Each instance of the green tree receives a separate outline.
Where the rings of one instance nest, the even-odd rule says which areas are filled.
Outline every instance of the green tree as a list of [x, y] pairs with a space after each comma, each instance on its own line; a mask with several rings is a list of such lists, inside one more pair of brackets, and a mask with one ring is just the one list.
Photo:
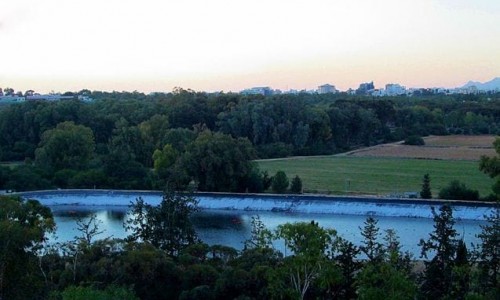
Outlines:
[[169, 256], [177, 256], [182, 249], [199, 241], [190, 218], [193, 213], [197, 210], [197, 201], [192, 197], [178, 193], [170, 192], [166, 192], [163, 196], [161, 203], [157, 206], [153, 206], [144, 202], [143, 198], [138, 198], [131, 206], [132, 218], [126, 222], [126, 229], [133, 233], [128, 236], [128, 240], [133, 241], [140, 240], [144, 242], [150, 243], [154, 246], [165, 251]]
[[52, 171], [64, 169], [83, 169], [87, 167], [90, 160], [94, 154], [95, 143], [93, 134], [91, 129], [82, 125], [77, 125], [72, 122], [65, 122], [57, 124], [56, 128], [45, 131], [42, 136], [39, 146], [35, 152], [35, 163], [41, 167]]
[[481, 240], [478, 255], [479, 259], [478, 264], [480, 274], [479, 275], [479, 285], [482, 293], [486, 295], [500, 295], [500, 281], [499, 279], [500, 271], [500, 208], [498, 202], [491, 214], [486, 216], [487, 224], [481, 225], [482, 231], [478, 236]]
[[180, 155], [170, 144], [166, 144], [161, 151], [158, 149], [154, 151], [153, 156], [153, 160], [154, 170], [157, 177], [159, 181], [159, 187], [163, 188], [165, 187], [168, 189], [182, 189], [187, 180], [188, 181], [186, 173], [176, 164]]
[[449, 185], [441, 189], [439, 193], [439, 199], [464, 200], [479, 200], [479, 194], [477, 190], [473, 190], [466, 187], [466, 185], [462, 183], [457, 180], [453, 180]]
[[326, 252], [331, 246], [333, 241], [336, 240], [336, 231], [323, 228], [313, 221], [309, 223], [306, 222], [290, 223], [279, 225], [276, 231], [276, 238], [284, 240], [286, 249], [291, 250], [291, 255], [285, 258], [283, 266], [278, 271], [278, 278], [287, 278], [282, 284], [280, 288], [285, 288], [285, 291], [280, 291], [286, 293], [286, 289], [291, 289], [292, 293], [300, 299], [304, 299], [307, 292], [325, 271], [330, 271], [327, 267], [327, 259]]
[[456, 253], [458, 244], [457, 233], [454, 227], [455, 221], [453, 217], [452, 208], [446, 204], [440, 207], [438, 214], [433, 207], [432, 210], [434, 225], [434, 230], [429, 235], [427, 240], [421, 239], [419, 245], [422, 249], [421, 254], [422, 257], [428, 258], [428, 254], [433, 254], [434, 256], [431, 261], [425, 262], [426, 267], [423, 276], [423, 283], [421, 286], [421, 292], [424, 299], [440, 299], [445, 296], [450, 294], [452, 286], [452, 275], [454, 264], [454, 257]]
[[43, 177], [43, 171], [36, 167], [31, 165], [19, 165], [9, 172], [9, 177], [5, 185], [5, 189], [10, 189], [16, 191], [34, 190], [41, 189], [45, 189], [51, 186], [49, 181]]
[[70, 286], [65, 289], [61, 295], [63, 300], [128, 300], [138, 300], [133, 291], [119, 286], [110, 285], [103, 290], [99, 290], [91, 287], [75, 286]]
[[204, 191], [245, 191], [248, 177], [251, 173], [254, 167], [251, 160], [255, 158], [255, 152], [249, 141], [241, 138], [235, 139], [228, 135], [217, 133], [213, 133], [206, 130], [199, 134], [196, 140], [187, 146], [186, 151], [182, 156], [180, 164], [186, 171], [198, 184], [198, 189]]
[[404, 142], [405, 145], [408, 145], [421, 146], [425, 145], [425, 142], [423, 138], [419, 136], [415, 135], [410, 135], [412, 136], [407, 137]]
[[423, 199], [431, 199], [432, 197], [432, 195], [430, 183], [430, 178], [429, 174], [425, 174], [423, 178], [422, 188], [420, 193], [420, 197]]
[[289, 180], [285, 172], [280, 170], [276, 172], [272, 179], [272, 185], [271, 183], [272, 190], [276, 193], [280, 194], [286, 192], [287, 189], [289, 185]]
[[487, 174], [492, 178], [496, 178], [496, 181], [493, 187], [493, 191], [496, 195], [498, 200], [500, 197], [500, 137], [497, 137], [494, 142], [494, 146], [497, 156], [493, 157], [482, 156], [480, 160], [480, 164], [479, 166], [480, 170]]
[[272, 232], [268, 229], [266, 227], [262, 221], [261, 222], [260, 216], [252, 216], [251, 223], [252, 228], [251, 233], [251, 237], [244, 242], [245, 249], [261, 249], [272, 248], [272, 244], [273, 236]]
[[357, 280], [358, 288], [357, 292], [359, 299], [376, 300], [382, 300], [389, 299], [393, 300], [406, 299], [410, 300], [415, 299], [417, 289], [415, 283], [403, 272], [387, 262], [381, 262], [376, 264], [368, 263], [357, 276]]
[[378, 220], [377, 220], [371, 216], [368, 216], [364, 223], [364, 227], [360, 229], [363, 237], [362, 246], [360, 246], [360, 250], [365, 254], [370, 261], [379, 261], [383, 259], [384, 251], [383, 245], [378, 240], [380, 234], [378, 226], [377, 227]]
[[294, 193], [298, 194], [302, 193], [302, 181], [301, 179], [297, 174], [292, 180], [290, 189], [292, 193]]
[[36, 252], [47, 238], [48, 234], [55, 230], [55, 225], [52, 214], [49, 208], [42, 206], [37, 200], [23, 200], [17, 197], [8, 197], [0, 196], [0, 299], [26, 299], [40, 297], [40, 290], [43, 290], [43, 284], [42, 273], [38, 267], [36, 256]]

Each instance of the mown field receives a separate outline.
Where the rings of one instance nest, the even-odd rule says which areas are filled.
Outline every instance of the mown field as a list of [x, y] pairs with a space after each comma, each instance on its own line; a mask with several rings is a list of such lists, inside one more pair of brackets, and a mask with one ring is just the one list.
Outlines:
[[495, 156], [495, 151], [493, 147], [495, 136], [471, 136], [455, 135], [453, 136], [432, 136], [424, 138], [425, 142], [425, 146], [411, 146], [402, 144], [402, 142], [396, 143], [383, 144], [360, 149], [346, 153], [345, 155], [360, 157], [388, 157], [429, 159], [450, 160], [468, 160], [475, 161], [479, 160], [482, 155], [491, 156]]
[[290, 179], [296, 175], [302, 178], [304, 192], [339, 194], [369, 194], [384, 195], [415, 191], [419, 192], [421, 188], [424, 173], [430, 173], [432, 193], [436, 197], [439, 190], [453, 180], [459, 180], [471, 188], [479, 190], [481, 196], [485, 196], [490, 193], [493, 180], [478, 170], [478, 162], [474, 161], [431, 160], [417, 159], [361, 157], [337, 156], [328, 156], [326, 157], [311, 157], [271, 160], [258, 160], [259, 167], [263, 170], [267, 170], [271, 176], [278, 170], [283, 170]]
[[260, 168], [268, 171], [270, 176], [279, 170], [284, 170], [290, 179], [296, 175], [302, 177], [304, 192], [338, 194], [369, 194], [378, 195], [401, 194], [405, 192], [420, 192], [424, 174], [430, 173], [432, 193], [436, 197], [440, 189], [448, 185], [450, 181], [455, 180], [465, 183], [467, 187], [479, 190], [481, 198], [490, 194], [493, 180], [478, 170], [478, 160], [481, 155], [495, 155], [493, 147], [494, 136], [434, 136], [426, 138], [426, 146], [407, 146], [396, 143], [375, 146], [333, 156], [309, 157], [301, 157], [258, 161]]

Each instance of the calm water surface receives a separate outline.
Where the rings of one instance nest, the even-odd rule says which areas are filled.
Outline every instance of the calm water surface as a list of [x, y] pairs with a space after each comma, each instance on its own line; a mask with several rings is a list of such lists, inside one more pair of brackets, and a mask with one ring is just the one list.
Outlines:
[[[289, 213], [277, 212], [261, 212], [214, 210], [206, 210], [196, 213], [193, 217], [193, 222], [200, 238], [209, 245], [220, 244], [229, 246], [239, 249], [243, 249], [243, 242], [251, 236], [251, 218], [258, 215], [266, 226], [272, 230], [281, 224], [289, 222], [309, 222], [314, 219], [320, 226], [337, 230], [338, 234], [359, 246], [361, 238], [359, 226], [360, 228], [367, 217], [363, 216]], [[98, 238], [112, 237], [117, 238], [123, 238], [128, 235], [123, 226], [123, 222], [130, 217], [128, 206], [89, 206], [85, 207], [79, 206], [64, 205], [51, 207], [54, 214], [57, 227], [56, 234], [60, 242], [74, 239], [79, 233], [76, 229], [76, 221], [79, 217], [87, 220], [92, 214], [96, 214], [97, 218], [101, 223], [99, 228], [105, 231]], [[421, 238], [426, 239], [433, 228], [433, 219], [421, 218], [395, 217], [377, 217], [380, 230], [395, 229], [400, 239], [403, 250], [408, 250], [418, 257], [420, 253], [420, 249], [417, 245]], [[472, 243], [479, 243], [476, 237], [481, 231], [480, 225], [486, 223], [479, 221], [456, 220], [455, 229], [464, 239], [468, 246]], [[275, 246], [281, 250], [285, 247], [278, 242]]]

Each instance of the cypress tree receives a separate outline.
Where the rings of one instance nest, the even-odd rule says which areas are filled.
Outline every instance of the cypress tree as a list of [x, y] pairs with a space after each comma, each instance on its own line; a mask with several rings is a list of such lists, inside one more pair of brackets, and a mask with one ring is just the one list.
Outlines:
[[420, 197], [423, 199], [431, 199], [432, 197], [431, 189], [430, 184], [430, 177], [428, 173], [424, 175], [423, 180], [422, 189], [420, 193]]

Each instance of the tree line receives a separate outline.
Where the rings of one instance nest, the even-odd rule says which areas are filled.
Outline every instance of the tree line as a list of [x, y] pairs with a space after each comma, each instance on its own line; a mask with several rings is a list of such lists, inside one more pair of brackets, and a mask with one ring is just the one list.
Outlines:
[[199, 190], [214, 191], [261, 191], [268, 178], [251, 161], [257, 158], [270, 158], [297, 155], [331, 154], [363, 146], [405, 139], [410, 136], [424, 136], [430, 134], [498, 134], [500, 130], [500, 94], [374, 98], [344, 94], [330, 95], [313, 95], [309, 94], [264, 96], [223, 93], [209, 94], [177, 89], [171, 93], [159, 93], [148, 95], [136, 92], [91, 92], [85, 89], [79, 93], [93, 97], [93, 103], [73, 100], [51, 102], [45, 101], [32, 101], [0, 107], [0, 161], [24, 162], [14, 167], [0, 166], [0, 189], [27, 190], [46, 188], [91, 188], [160, 189], [168, 185], [182, 190], [194, 183]]
[[[500, 211], [497, 205], [487, 217], [477, 245], [467, 245], [456, 229], [452, 208], [448, 206], [432, 209], [434, 226], [428, 237], [420, 241], [421, 255], [417, 258], [402, 250], [396, 230], [380, 231], [377, 218], [369, 217], [359, 229], [363, 238], [360, 245], [356, 245], [337, 234], [335, 230], [324, 228], [314, 221], [282, 224], [273, 231], [267, 229], [258, 216], [253, 218], [251, 234], [241, 251], [222, 245], [207, 245], [198, 239], [190, 218], [197, 210], [197, 201], [188, 195], [166, 192], [159, 206], [148, 205], [140, 198], [131, 204], [132, 216], [124, 225], [131, 234], [124, 240], [95, 238], [102, 232], [95, 216], [76, 222], [77, 235], [69, 242], [47, 241], [56, 228], [51, 211], [36, 201], [0, 195], [0, 299], [275, 299], [496, 299], [500, 291], [498, 276], [500, 270], [499, 257]], [[275, 243], [285, 243], [285, 252], [275, 249]]]

